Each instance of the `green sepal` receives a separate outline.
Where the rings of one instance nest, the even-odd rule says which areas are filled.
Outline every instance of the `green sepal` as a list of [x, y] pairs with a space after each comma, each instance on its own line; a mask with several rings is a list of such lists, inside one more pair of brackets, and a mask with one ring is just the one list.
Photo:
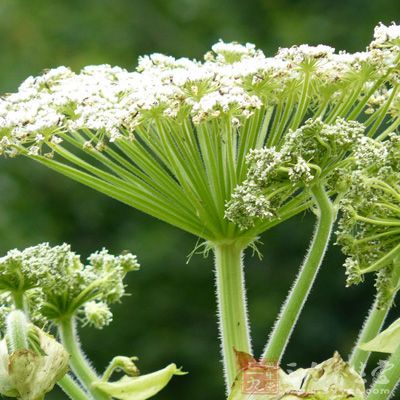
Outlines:
[[184, 375], [186, 373], [177, 368], [175, 364], [171, 364], [163, 369], [149, 374], [138, 376], [123, 376], [120, 380], [113, 382], [98, 381], [93, 383], [93, 387], [101, 390], [114, 398], [121, 400], [144, 400], [153, 396], [163, 389], [174, 375]]
[[368, 351], [386, 353], [394, 353], [398, 347], [400, 342], [400, 318], [393, 322], [390, 326], [375, 337], [375, 338], [368, 342], [362, 343], [359, 347], [361, 350]]

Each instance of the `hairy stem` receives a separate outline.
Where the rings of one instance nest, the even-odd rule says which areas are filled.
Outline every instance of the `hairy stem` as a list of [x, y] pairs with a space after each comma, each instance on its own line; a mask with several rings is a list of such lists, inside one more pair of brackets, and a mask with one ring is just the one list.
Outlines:
[[64, 376], [64, 377], [60, 379], [57, 383], [58, 385], [71, 400], [88, 400], [88, 396], [77, 383], [78, 382], [75, 382], [71, 376], [67, 375]]
[[400, 379], [400, 344], [394, 353], [390, 357], [387, 362], [385, 367], [381, 373], [380, 373], [370, 389], [369, 390], [369, 394], [366, 400], [386, 400], [392, 397], [395, 389]]
[[218, 244], [214, 246], [215, 256], [215, 262], [216, 284], [220, 333], [225, 376], [226, 389], [229, 390], [238, 372], [235, 350], [251, 353], [251, 345], [247, 315], [243, 265], [242, 261], [243, 253], [243, 247], [237, 243], [232, 243], [228, 244]]
[[100, 380], [100, 379], [95, 372], [86, 359], [80, 347], [79, 340], [76, 333], [75, 320], [70, 317], [68, 318], [64, 318], [58, 325], [62, 343], [65, 348], [70, 354], [70, 365], [75, 375], [91, 394], [95, 400], [109, 400], [109, 396], [98, 389], [92, 388], [92, 382]]
[[367, 318], [363, 326], [356, 343], [352, 351], [349, 361], [350, 364], [361, 376], [364, 371], [366, 365], [370, 356], [370, 352], [359, 349], [358, 345], [369, 341], [376, 337], [379, 333], [383, 325], [391, 306], [393, 299], [388, 306], [383, 309], [378, 307], [378, 299], [375, 300], [370, 310]]
[[29, 349], [28, 332], [28, 322], [27, 318], [24, 313], [20, 310], [14, 310], [8, 314], [6, 321], [6, 330], [8, 339], [8, 343], [10, 347], [11, 352], [24, 349]]
[[295, 283], [286, 300], [279, 317], [276, 322], [262, 357], [266, 360], [275, 362], [279, 362], [288, 343], [292, 332], [311, 289], [327, 248], [329, 241], [334, 221], [334, 214], [332, 205], [328, 196], [322, 186], [316, 186], [312, 189], [312, 193], [319, 212], [318, 220], [310, 248]]

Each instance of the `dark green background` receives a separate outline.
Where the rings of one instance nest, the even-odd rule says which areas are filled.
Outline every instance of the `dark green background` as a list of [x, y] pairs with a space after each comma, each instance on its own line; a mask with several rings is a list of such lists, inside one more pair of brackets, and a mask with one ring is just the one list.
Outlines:
[[[142, 372], [150, 372], [175, 361], [191, 374], [175, 379], [156, 399], [223, 399], [223, 385], [217, 336], [212, 259], [195, 255], [187, 265], [187, 257], [195, 245], [196, 238], [151, 218], [26, 160], [0, 160], [0, 254], [15, 246], [21, 248], [44, 241], [53, 243], [70, 242], [75, 250], [85, 256], [104, 246], [115, 252], [128, 249], [137, 254], [142, 264], [142, 271], [130, 274], [128, 291], [133, 294], [114, 308], [114, 323], [102, 331], [82, 329], [82, 343], [97, 369], [102, 370], [114, 354], [139, 355]], [[363, 50], [370, 40], [373, 28], [379, 22], [399, 21], [400, 7], [398, 0], [363, 1], [359, 0], [321, 1], [291, 0], [160, 0], [156, 1], [122, 0], [0, 0], [0, 92], [12, 91], [29, 75], [40, 74], [43, 69], [65, 64], [76, 70], [87, 64], [109, 63], [134, 68], [138, 55], [155, 52], [200, 58], [217, 39], [252, 42], [269, 54], [273, 54], [278, 47], [304, 43], [315, 44], [322, 43], [350, 51]], [[295, 362], [302, 366], [328, 358], [336, 348], [344, 355], [349, 351], [373, 296], [371, 282], [356, 288], [345, 289], [341, 255], [337, 248], [332, 247], [288, 349], [284, 364]], [[246, 271], [248, 283], [249, 307], [256, 354], [260, 353], [270, 328], [307, 248], [312, 230], [312, 216], [302, 215], [263, 235], [260, 249], [264, 255], [262, 262], [248, 253]], [[62, 399], [64, 395], [55, 392], [47, 398]]]

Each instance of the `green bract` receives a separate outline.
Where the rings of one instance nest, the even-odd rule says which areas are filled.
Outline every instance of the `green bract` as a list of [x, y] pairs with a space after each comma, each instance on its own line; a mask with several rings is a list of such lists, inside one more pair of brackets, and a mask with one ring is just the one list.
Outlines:
[[360, 347], [362, 350], [369, 351], [387, 353], [394, 353], [400, 345], [400, 319], [398, 319], [377, 336], [370, 341], [366, 343], [361, 344]]
[[185, 375], [175, 364], [171, 364], [161, 370], [145, 375], [139, 375], [138, 371], [133, 362], [126, 358], [118, 357], [116, 366], [128, 374], [115, 382], [110, 382], [104, 380], [93, 383], [93, 386], [100, 389], [109, 395], [116, 399], [125, 400], [145, 400], [152, 397], [165, 387], [174, 375]]

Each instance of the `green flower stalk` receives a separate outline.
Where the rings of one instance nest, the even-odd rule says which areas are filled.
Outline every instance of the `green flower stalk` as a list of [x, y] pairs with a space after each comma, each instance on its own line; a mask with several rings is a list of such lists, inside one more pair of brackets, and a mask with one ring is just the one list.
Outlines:
[[367, 398], [369, 400], [384, 400], [388, 399], [392, 397], [399, 383], [400, 379], [400, 344], [388, 360], [386, 366], [379, 376], [370, 389], [369, 394]]
[[242, 244], [233, 242], [227, 244], [222, 243], [215, 246], [215, 267], [218, 309], [219, 311], [221, 345], [225, 363], [224, 367], [225, 381], [231, 385], [237, 374], [236, 351], [243, 351], [247, 353], [252, 353], [249, 325], [247, 315], [243, 264], [242, 260], [243, 256], [243, 250], [247, 243]]
[[393, 301], [384, 308], [381, 307], [379, 298], [375, 299], [362, 328], [360, 331], [358, 338], [349, 358], [349, 363], [358, 373], [363, 374], [364, 371], [370, 356], [370, 352], [360, 346], [364, 343], [367, 342], [376, 337], [381, 330], [394, 300], [394, 294], [393, 297]]
[[[361, 131], [357, 120], [363, 121], [363, 135], [374, 136], [394, 131], [400, 124], [400, 104], [398, 92], [399, 42], [399, 27], [379, 25], [375, 30], [374, 39], [365, 52], [353, 54], [338, 52], [327, 46], [302, 45], [280, 50], [272, 57], [267, 57], [253, 45], [218, 42], [206, 56], [204, 62], [155, 54], [141, 58], [135, 72], [107, 65], [86, 67], [78, 74], [63, 66], [46, 72], [42, 76], [28, 78], [16, 93], [5, 96], [0, 102], [0, 152], [9, 157], [23, 155], [105, 194], [206, 240], [216, 253], [217, 289], [227, 388], [231, 386], [237, 370], [233, 355], [235, 350], [251, 352], [244, 292], [244, 278], [241, 261], [244, 249], [264, 231], [315, 204], [311, 186], [317, 182], [332, 195], [336, 189], [328, 179], [346, 158]], [[274, 189], [265, 196], [264, 188], [256, 184], [255, 191], [239, 192], [249, 181], [251, 157], [255, 160], [261, 156], [268, 175], [270, 158], [277, 167], [269, 178]], [[251, 215], [241, 216], [242, 209], [232, 210], [233, 204], [245, 196]], [[103, 310], [103, 318], [92, 323], [105, 323], [108, 318], [103, 303], [95, 306]], [[299, 139], [304, 146], [301, 157], [295, 157]], [[317, 270], [324, 251], [310, 264]], [[236, 290], [238, 299], [231, 303]], [[275, 159], [276, 154], [283, 156], [282, 160]], [[325, 245], [317, 244], [323, 250]]]
[[264, 350], [262, 358], [267, 361], [274, 360], [280, 361], [282, 356], [289, 341], [294, 328], [309, 294], [328, 246], [334, 220], [334, 212], [332, 204], [323, 188], [318, 185], [312, 189], [318, 211], [318, 219], [311, 245], [294, 284], [287, 297]]

